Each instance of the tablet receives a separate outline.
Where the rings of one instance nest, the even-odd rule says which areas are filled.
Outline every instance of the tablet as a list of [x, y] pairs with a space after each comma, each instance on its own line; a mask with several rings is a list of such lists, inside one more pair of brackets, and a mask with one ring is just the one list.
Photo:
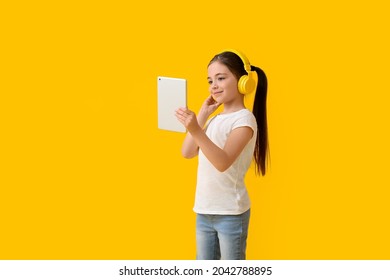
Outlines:
[[169, 77], [164, 77], [160, 76], [157, 77], [158, 113], [158, 127], [159, 129], [177, 132], [186, 132], [186, 130], [182, 123], [178, 121], [175, 115], [175, 110], [181, 107], [187, 107], [187, 83], [186, 79]]

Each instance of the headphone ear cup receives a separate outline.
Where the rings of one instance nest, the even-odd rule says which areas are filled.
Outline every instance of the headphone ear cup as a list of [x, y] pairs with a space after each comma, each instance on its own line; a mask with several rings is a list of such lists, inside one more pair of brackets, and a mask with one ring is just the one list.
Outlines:
[[248, 77], [247, 75], [242, 75], [244, 76], [241, 76], [238, 82], [238, 89], [241, 94], [245, 94], [247, 93], [246, 90], [246, 84]]
[[247, 94], [253, 92], [256, 86], [256, 81], [252, 78], [254, 77], [249, 77], [248, 75], [245, 75], [241, 76], [239, 81], [238, 82], [238, 89], [241, 94]]

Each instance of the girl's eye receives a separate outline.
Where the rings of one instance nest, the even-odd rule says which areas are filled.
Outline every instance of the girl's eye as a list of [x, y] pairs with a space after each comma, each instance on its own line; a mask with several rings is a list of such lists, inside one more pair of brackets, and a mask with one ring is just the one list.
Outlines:
[[218, 80], [220, 80], [220, 81], [225, 79], [225, 77], [219, 77]]
[[208, 84], [211, 85], [212, 83], [212, 81], [210, 80], [208, 80]]

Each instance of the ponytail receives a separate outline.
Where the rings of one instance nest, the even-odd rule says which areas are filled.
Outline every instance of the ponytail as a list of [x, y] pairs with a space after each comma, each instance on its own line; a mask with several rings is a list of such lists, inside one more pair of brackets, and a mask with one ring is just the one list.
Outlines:
[[266, 75], [263, 70], [255, 66], [251, 66], [251, 71], [256, 71], [258, 76], [258, 80], [256, 92], [252, 111], [256, 119], [258, 128], [256, 142], [254, 152], [254, 157], [256, 168], [256, 174], [260, 174], [264, 176], [266, 172], [266, 168], [269, 158], [268, 128], [267, 125], [267, 112], [266, 108], [267, 96], [267, 84], [268, 84]]

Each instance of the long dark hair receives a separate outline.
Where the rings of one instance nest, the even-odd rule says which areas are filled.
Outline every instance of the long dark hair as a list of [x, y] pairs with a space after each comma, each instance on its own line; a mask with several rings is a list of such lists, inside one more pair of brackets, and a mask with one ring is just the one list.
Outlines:
[[[266, 167], [268, 162], [269, 156], [268, 130], [267, 121], [267, 112], [266, 108], [267, 98], [267, 90], [268, 84], [267, 77], [263, 70], [258, 67], [251, 65], [251, 71], [256, 71], [258, 79], [254, 102], [252, 111], [256, 119], [258, 128], [256, 142], [254, 152], [254, 159], [256, 166], [256, 174], [260, 174], [264, 176], [266, 172]], [[246, 75], [247, 73], [244, 67], [244, 63], [240, 57], [234, 52], [227, 51], [216, 55], [210, 62], [209, 65], [216, 61], [218, 61], [225, 65], [235, 76], [239, 80], [241, 76]]]

